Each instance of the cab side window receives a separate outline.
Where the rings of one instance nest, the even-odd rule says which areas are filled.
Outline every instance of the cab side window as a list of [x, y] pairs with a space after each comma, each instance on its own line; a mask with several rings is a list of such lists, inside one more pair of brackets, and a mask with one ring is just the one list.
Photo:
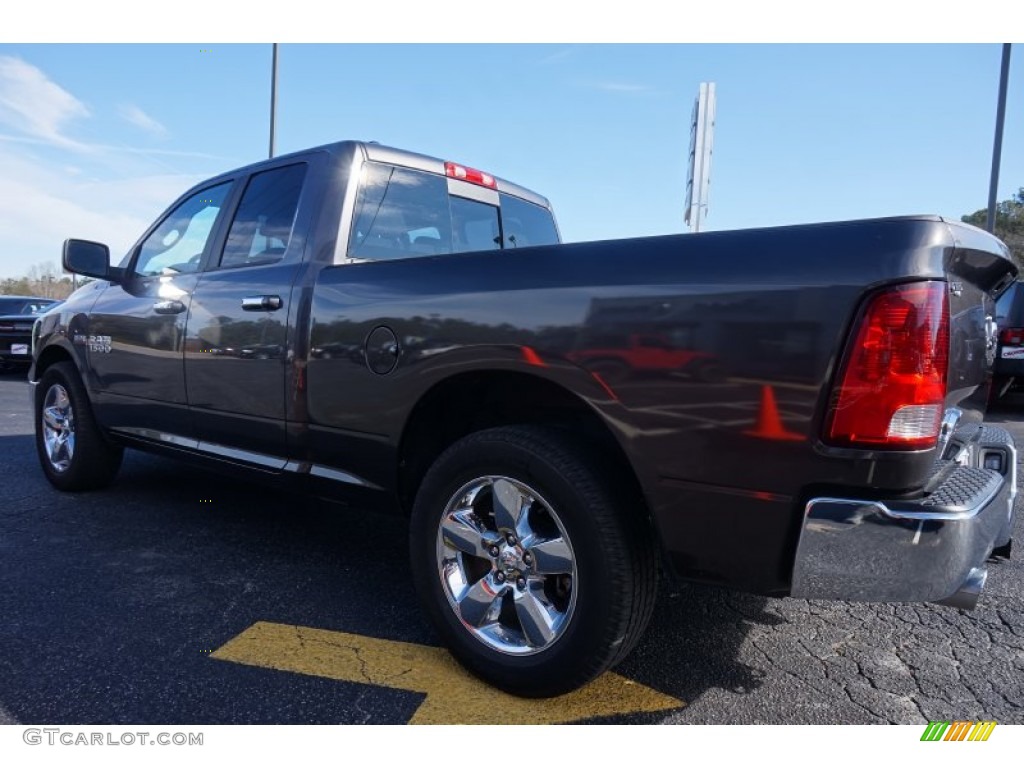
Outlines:
[[231, 225], [218, 267], [229, 268], [271, 264], [282, 260], [292, 239], [295, 219], [307, 166], [303, 163], [256, 173], [249, 181]]
[[451, 253], [452, 247], [451, 216], [449, 210], [446, 178], [418, 171], [373, 163], [366, 163], [363, 168], [348, 254], [352, 258], [370, 260], [405, 258], [412, 256]]
[[198, 271], [215, 223], [233, 182], [227, 182], [217, 186], [201, 190], [184, 201], [169, 214], [141, 245], [134, 267], [134, 274], [144, 277], [185, 273]]
[[449, 179], [438, 174], [367, 161], [362, 167], [348, 251], [349, 259], [370, 261], [452, 253], [477, 252], [558, 243], [558, 235], [550, 210], [504, 193], [495, 196], [494, 204], [449, 190]]

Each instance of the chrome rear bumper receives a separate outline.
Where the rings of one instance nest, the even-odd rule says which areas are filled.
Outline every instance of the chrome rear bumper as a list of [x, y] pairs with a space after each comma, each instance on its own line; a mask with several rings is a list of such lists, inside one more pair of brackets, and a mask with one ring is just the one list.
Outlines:
[[[813, 498], [807, 503], [794, 566], [791, 595], [795, 597], [877, 602], [934, 601], [969, 609], [975, 605], [985, 578], [985, 560], [1011, 525], [1016, 487], [1016, 453], [1011, 436], [1002, 429], [985, 427], [972, 445], [972, 466], [956, 466], [943, 483], [927, 496], [915, 501], [887, 501], [824, 497]], [[998, 468], [985, 468], [986, 456], [1003, 456]]]

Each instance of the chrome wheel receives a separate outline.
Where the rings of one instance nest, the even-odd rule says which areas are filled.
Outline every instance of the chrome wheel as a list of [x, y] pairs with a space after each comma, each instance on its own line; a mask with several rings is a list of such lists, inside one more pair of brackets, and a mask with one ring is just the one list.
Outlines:
[[62, 473], [67, 471], [74, 456], [75, 444], [75, 421], [73, 408], [66, 389], [60, 384], [52, 384], [46, 393], [41, 413], [41, 426], [46, 455], [50, 465], [55, 472]]
[[537, 492], [522, 482], [503, 476], [485, 476], [467, 483], [451, 497], [440, 520], [436, 545], [438, 571], [448, 603], [468, 631], [489, 648], [509, 655], [530, 655], [547, 649], [564, 635], [576, 605], [576, 562], [570, 540], [555, 510]]

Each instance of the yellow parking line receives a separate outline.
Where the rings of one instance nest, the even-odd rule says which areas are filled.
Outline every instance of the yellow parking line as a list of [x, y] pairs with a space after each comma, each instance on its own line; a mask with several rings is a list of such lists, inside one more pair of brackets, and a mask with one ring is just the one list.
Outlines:
[[552, 699], [524, 700], [494, 689], [468, 674], [447, 652], [439, 648], [311, 628], [259, 621], [215, 651], [211, 657], [215, 659], [350, 682], [368, 684], [421, 693], [427, 695], [409, 723], [416, 724], [549, 724], [640, 712], [653, 712], [684, 707], [684, 702], [610, 672], [578, 691]]

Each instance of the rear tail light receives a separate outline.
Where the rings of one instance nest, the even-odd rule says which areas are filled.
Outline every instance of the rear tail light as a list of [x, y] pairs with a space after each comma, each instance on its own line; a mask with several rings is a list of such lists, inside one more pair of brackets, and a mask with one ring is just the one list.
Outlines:
[[1000, 341], [1003, 345], [1010, 346], [1024, 346], [1024, 328], [1004, 328], [1000, 334]]
[[449, 177], [466, 181], [486, 187], [491, 188], [496, 188], [496, 181], [494, 177], [479, 170], [471, 168], [447, 161], [445, 164], [446, 175]]
[[864, 448], [917, 450], [931, 448], [936, 444], [944, 408], [949, 345], [949, 313], [946, 283], [933, 281], [896, 286], [874, 295], [861, 316], [852, 345], [848, 348], [832, 399], [832, 406], [827, 423], [827, 439], [831, 444]]

